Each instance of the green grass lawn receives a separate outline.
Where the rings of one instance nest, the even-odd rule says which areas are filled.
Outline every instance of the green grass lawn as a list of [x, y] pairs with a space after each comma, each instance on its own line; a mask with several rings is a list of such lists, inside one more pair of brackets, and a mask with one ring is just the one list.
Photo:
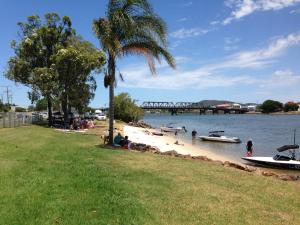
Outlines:
[[239, 225], [248, 224], [300, 224], [300, 182], [286, 182], [273, 178], [264, 177], [230, 168], [226, 168], [211, 163], [201, 162], [146, 153], [137, 153], [99, 148], [101, 141], [99, 137], [94, 135], [66, 134], [42, 127], [31, 126], [11, 129], [0, 129], [0, 225], [31, 225], [66, 224], [70, 225], [83, 224], [89, 225], [112, 224], [169, 224], [173, 225], [194, 224], [235, 224]]

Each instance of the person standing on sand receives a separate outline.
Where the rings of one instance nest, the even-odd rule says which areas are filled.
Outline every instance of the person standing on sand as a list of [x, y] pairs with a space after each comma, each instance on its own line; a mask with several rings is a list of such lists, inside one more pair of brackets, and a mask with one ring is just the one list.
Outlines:
[[253, 153], [253, 143], [251, 139], [249, 139], [246, 145], [247, 153], [247, 155], [246, 153], [247, 157], [252, 157]]
[[194, 128], [192, 132], [192, 138], [195, 138], [197, 134], [197, 132]]

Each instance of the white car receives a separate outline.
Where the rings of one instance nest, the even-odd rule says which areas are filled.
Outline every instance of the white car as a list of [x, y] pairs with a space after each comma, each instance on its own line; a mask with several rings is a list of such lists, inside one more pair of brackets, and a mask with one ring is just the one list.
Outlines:
[[95, 119], [101, 121], [105, 121], [107, 118], [105, 114], [95, 114]]
[[40, 119], [48, 119], [48, 113], [46, 112], [40, 112], [39, 115]]

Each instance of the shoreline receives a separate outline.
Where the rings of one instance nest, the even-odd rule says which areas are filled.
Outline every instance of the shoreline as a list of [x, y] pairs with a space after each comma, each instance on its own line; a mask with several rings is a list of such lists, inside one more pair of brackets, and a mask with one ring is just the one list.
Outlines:
[[[224, 161], [222, 162], [229, 161], [235, 163], [240, 164], [240, 162], [228, 157], [216, 154], [212, 152], [208, 149], [190, 144], [172, 135], [172, 137], [166, 133], [162, 136], [154, 135], [150, 133], [158, 131], [154, 129], [135, 127], [127, 125], [124, 125], [123, 130], [125, 135], [127, 135], [132, 142], [141, 143], [155, 147], [157, 147], [162, 152], [166, 152], [174, 150], [180, 154], [184, 155], [197, 156], [205, 156], [213, 160], [220, 161]], [[174, 144], [177, 140], [180, 144]]]
[[234, 159], [221, 155], [216, 154], [207, 149], [199, 146], [195, 146], [186, 142], [181, 139], [178, 145], [174, 143], [179, 140], [175, 136], [171, 136], [166, 133], [162, 136], [153, 135], [152, 132], [157, 132], [157, 130], [152, 128], [145, 128], [132, 126], [128, 125], [123, 125], [123, 134], [129, 137], [129, 139], [133, 142], [150, 146], [157, 150], [144, 150], [159, 154], [193, 159], [203, 161], [208, 161], [217, 163], [225, 167], [233, 167], [233, 168], [249, 172], [253, 172], [258, 175], [269, 177], [273, 177], [281, 179], [281, 180], [290, 181], [300, 180], [300, 176], [298, 172], [294, 171], [284, 170], [273, 168], [269, 168], [257, 166], [249, 164], [242, 163]]

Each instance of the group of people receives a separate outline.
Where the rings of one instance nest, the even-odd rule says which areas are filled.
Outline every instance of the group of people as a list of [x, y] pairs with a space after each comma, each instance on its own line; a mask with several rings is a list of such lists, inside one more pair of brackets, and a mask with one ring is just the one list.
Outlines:
[[121, 134], [122, 133], [118, 133], [115, 137], [114, 140], [114, 144], [117, 145], [121, 146], [122, 147], [128, 147], [128, 146], [130, 142], [128, 139], [128, 136], [123, 137]]
[[84, 129], [90, 129], [95, 128], [94, 122], [93, 121], [88, 119], [75, 118], [70, 120], [70, 128], [75, 130]]

